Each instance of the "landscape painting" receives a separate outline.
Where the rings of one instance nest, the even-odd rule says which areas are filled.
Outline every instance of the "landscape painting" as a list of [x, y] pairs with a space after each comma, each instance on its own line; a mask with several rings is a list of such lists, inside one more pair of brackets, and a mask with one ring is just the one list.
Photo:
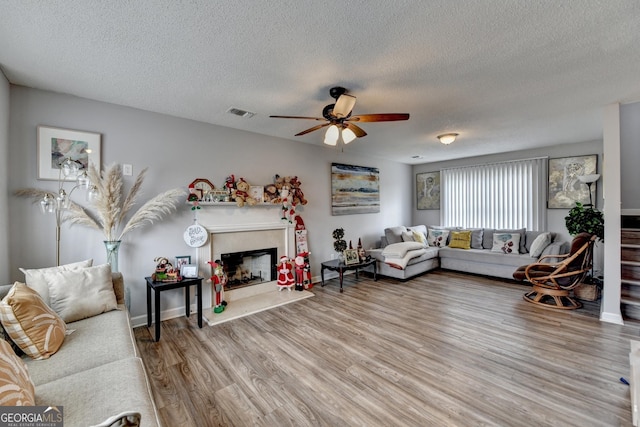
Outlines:
[[336, 163], [332, 163], [331, 183], [332, 187], [332, 215], [344, 215], [370, 213], [376, 213], [380, 212], [379, 184], [379, 170], [376, 168], [349, 165]]

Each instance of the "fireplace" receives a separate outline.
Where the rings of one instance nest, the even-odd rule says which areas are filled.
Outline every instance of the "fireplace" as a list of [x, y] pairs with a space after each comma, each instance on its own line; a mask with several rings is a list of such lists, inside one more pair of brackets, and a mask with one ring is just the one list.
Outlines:
[[221, 261], [228, 279], [226, 289], [231, 290], [275, 280], [276, 274], [277, 248], [272, 246], [272, 248], [260, 249], [226, 253], [221, 253]]

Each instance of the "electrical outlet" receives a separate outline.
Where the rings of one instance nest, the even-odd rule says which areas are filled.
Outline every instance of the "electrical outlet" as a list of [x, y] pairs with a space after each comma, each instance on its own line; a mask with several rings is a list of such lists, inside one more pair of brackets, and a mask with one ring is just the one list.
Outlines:
[[122, 171], [124, 176], [132, 176], [133, 173], [131, 164], [123, 164], [122, 167]]

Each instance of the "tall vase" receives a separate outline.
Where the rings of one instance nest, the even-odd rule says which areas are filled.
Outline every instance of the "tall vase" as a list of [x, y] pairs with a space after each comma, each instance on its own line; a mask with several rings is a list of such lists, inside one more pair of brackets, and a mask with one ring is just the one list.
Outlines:
[[118, 258], [119, 248], [121, 243], [120, 239], [116, 241], [104, 241], [105, 246], [107, 254], [107, 263], [110, 264], [112, 272], [119, 272], [118, 262]]

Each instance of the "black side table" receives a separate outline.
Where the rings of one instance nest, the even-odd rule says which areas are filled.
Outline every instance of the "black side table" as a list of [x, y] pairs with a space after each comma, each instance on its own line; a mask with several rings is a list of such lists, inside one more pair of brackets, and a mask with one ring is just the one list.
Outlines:
[[322, 281], [321, 286], [324, 287], [324, 270], [327, 269], [339, 272], [340, 291], [342, 294], [343, 290], [343, 277], [344, 271], [355, 270], [356, 279], [358, 279], [358, 270], [368, 266], [373, 265], [374, 281], [377, 281], [377, 266], [375, 258], [372, 258], [368, 261], [363, 261], [356, 264], [347, 265], [342, 261], [336, 259], [327, 261], [321, 263], [321, 277]]
[[151, 291], [154, 290], [155, 316], [155, 337], [156, 343], [160, 338], [160, 292], [168, 290], [183, 288], [185, 289], [185, 305], [186, 317], [190, 317], [190, 286], [195, 285], [197, 288], [197, 312], [198, 326], [202, 329], [202, 277], [187, 279], [175, 282], [156, 282], [150, 277], [146, 277], [147, 289], [147, 326], [150, 327], [152, 318], [151, 311]]

